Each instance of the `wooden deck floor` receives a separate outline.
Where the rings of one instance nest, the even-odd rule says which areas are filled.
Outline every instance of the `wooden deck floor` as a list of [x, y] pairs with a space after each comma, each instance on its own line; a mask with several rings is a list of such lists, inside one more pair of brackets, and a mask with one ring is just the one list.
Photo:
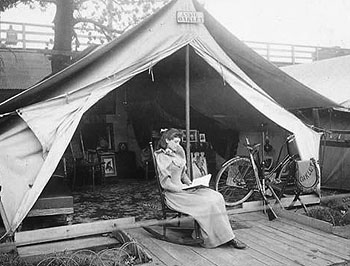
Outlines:
[[281, 218], [274, 221], [269, 221], [263, 213], [257, 212], [233, 215], [234, 220], [240, 224], [244, 224], [248, 228], [234, 229], [235, 235], [249, 246], [244, 250], [239, 250], [226, 246], [219, 247], [214, 249], [207, 249], [200, 247], [191, 247], [178, 245], [158, 240], [154, 238], [147, 232], [140, 228], [128, 231], [150, 254], [153, 258], [153, 262], [146, 265], [158, 265], [177, 266], [181, 265], [198, 266], [214, 265], [225, 266], [240, 265], [238, 266], [251, 265], [257, 266], [262, 265], [324, 265], [343, 264], [350, 260], [350, 240], [330, 234]]

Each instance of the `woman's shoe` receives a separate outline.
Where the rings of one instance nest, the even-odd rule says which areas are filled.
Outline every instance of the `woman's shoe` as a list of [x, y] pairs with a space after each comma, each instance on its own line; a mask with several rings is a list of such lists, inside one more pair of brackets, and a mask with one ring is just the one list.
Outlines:
[[239, 240], [235, 238], [233, 239], [228, 243], [231, 245], [235, 248], [238, 249], [245, 249], [247, 247], [246, 244], [245, 244]]

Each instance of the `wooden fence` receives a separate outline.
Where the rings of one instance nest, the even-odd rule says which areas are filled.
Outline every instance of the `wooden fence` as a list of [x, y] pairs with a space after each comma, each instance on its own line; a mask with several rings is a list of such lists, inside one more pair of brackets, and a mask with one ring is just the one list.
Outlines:
[[[278, 65], [285, 65], [311, 62], [328, 57], [333, 57], [343, 53], [346, 54], [350, 54], [350, 49], [342, 49], [338, 47], [326, 47], [298, 45], [279, 43], [272, 43], [248, 41], [244, 41], [244, 43], [266, 59]], [[0, 21], [0, 45], [13, 48], [28, 49], [44, 49], [51, 50], [53, 45], [54, 33], [53, 25], [49, 25], [26, 23], [20, 23], [4, 21]], [[77, 35], [79, 43], [73, 41], [73, 50], [80, 51], [86, 48], [91, 44], [100, 44], [107, 41], [104, 36], [92, 31], [85, 31], [80, 28], [76, 28]]]

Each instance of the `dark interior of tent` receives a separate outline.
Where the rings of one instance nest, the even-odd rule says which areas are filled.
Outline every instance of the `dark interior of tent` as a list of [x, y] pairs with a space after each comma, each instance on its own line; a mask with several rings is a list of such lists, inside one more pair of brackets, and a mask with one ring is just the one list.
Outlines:
[[[177, 128], [185, 130], [186, 126], [185, 95], [185, 49], [181, 49], [157, 64], [153, 68], [134, 77], [126, 83], [109, 94], [88, 111], [84, 116], [76, 133], [81, 130], [86, 148], [94, 149], [98, 140], [98, 136], [103, 133], [105, 126], [101, 125], [106, 121], [102, 117], [107, 114], [114, 114], [116, 110], [115, 106], [117, 101], [121, 102], [123, 107], [127, 114], [128, 124], [132, 127], [135, 138], [140, 149], [146, 148], [152, 139], [152, 134], [166, 128]], [[234, 155], [236, 146], [238, 142], [238, 131], [243, 128], [240, 124], [242, 120], [246, 121], [245, 126], [250, 127], [249, 123], [254, 123], [248, 114], [251, 108], [248, 104], [241, 104], [244, 100], [237, 95], [218, 73], [213, 69], [191, 49], [190, 60], [190, 128], [205, 134], [206, 142], [222, 157], [227, 159]], [[120, 142], [113, 143], [111, 148], [118, 152]], [[245, 112], [237, 110], [238, 105], [243, 107]], [[99, 120], [99, 123], [90, 123], [94, 120]]]

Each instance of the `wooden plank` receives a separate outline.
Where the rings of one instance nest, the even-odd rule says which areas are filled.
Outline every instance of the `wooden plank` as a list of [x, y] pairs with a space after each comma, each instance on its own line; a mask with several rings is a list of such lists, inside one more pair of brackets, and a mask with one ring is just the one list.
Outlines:
[[[252, 256], [251, 251], [249, 248], [243, 250], [239, 250], [231, 247], [227, 247], [226, 251], [225, 249], [224, 252], [225, 256], [230, 255], [235, 258], [236, 263], [232, 263], [232, 265], [249, 266], [255, 266], [268, 265], [259, 260], [258, 260]], [[222, 252], [222, 248], [216, 248], [219, 250], [221, 249], [221, 253]]]
[[179, 261], [180, 265], [186, 265], [197, 266], [208, 265], [208, 266], [216, 264], [214, 264], [201, 256], [188, 247], [180, 245], [170, 243], [166, 242], [163, 242], [162, 245], [163, 250], [164, 250], [170, 254], [178, 261]]
[[261, 211], [257, 212], [242, 213], [238, 215], [232, 215], [231, 214], [230, 219], [236, 220], [241, 222], [244, 221], [258, 221], [264, 219], [268, 219], [266, 215]]
[[[261, 219], [259, 222], [249, 221], [245, 221], [251, 226], [251, 230], [246, 230], [245, 233], [248, 231], [251, 232], [251, 231], [256, 232], [256, 235], [265, 235], [266, 238], [270, 239], [270, 240], [268, 244], [269, 246], [273, 244], [277, 243], [276, 251], [279, 248], [284, 248], [288, 249], [288, 246], [293, 242], [292, 238], [285, 240], [286, 236], [286, 235], [282, 237], [276, 237], [273, 231], [269, 233], [265, 232], [261, 228], [257, 228], [259, 224], [277, 225], [280, 224], [279, 220], [278, 220], [271, 222], [265, 219]], [[298, 252], [302, 251], [303, 253], [307, 253], [307, 255], [303, 254], [300, 256], [304, 258], [302, 259], [308, 260], [314, 256], [311, 255], [314, 255], [312, 251], [308, 253], [303, 248], [299, 248], [300, 245], [298, 245], [294, 243], [288, 252], [293, 256], [291, 257], [298, 257]], [[261, 214], [256, 213], [252, 213], [248, 216], [255, 217], [253, 216], [260, 217], [261, 217]], [[320, 265], [324, 265], [325, 262], [320, 261]], [[317, 265], [315, 260], [311, 262]], [[239, 220], [242, 217], [238, 217]], [[317, 261], [320, 258], [316, 258]]]
[[32, 210], [37, 209], [49, 209], [54, 208], [52, 209], [61, 208], [73, 208], [73, 196], [61, 196], [55, 195], [57, 196], [47, 196], [39, 197], [32, 208]]
[[339, 243], [343, 245], [349, 245], [349, 239], [346, 239], [330, 233], [325, 232], [321, 230], [314, 228], [308, 226], [282, 217], [280, 220], [283, 223], [281, 224], [286, 224], [295, 226], [296, 228], [300, 228], [310, 233], [312, 233], [312, 235], [321, 236], [326, 239], [330, 239], [334, 241], [336, 242], [334, 243]]
[[[271, 239], [279, 240], [281, 239], [283, 243], [285, 243], [294, 247], [301, 252], [306, 254], [308, 257], [313, 258], [313, 262], [320, 261], [320, 265], [324, 265], [324, 263], [336, 263], [345, 261], [340, 257], [336, 256], [332, 254], [325, 248], [323, 248], [315, 244], [311, 244], [306, 240], [301, 240], [301, 239], [282, 231], [277, 230], [274, 228], [264, 224], [256, 224], [253, 230], [257, 230], [256, 231], [266, 235]], [[299, 231], [298, 234], [303, 233]]]
[[[264, 209], [264, 207], [262, 203], [262, 201], [251, 201], [249, 202], [244, 202], [241, 207], [228, 207], [227, 213], [230, 215], [232, 214], [236, 214], [259, 211]], [[305, 205], [314, 204], [320, 203], [320, 199], [317, 195], [311, 194], [307, 194], [305, 195], [301, 195], [300, 197], [302, 201]], [[281, 199], [282, 205], [285, 207], [289, 206], [292, 201], [293, 201], [294, 197], [290, 195]], [[301, 205], [299, 201], [298, 201], [293, 205], [296, 207]], [[271, 200], [271, 204], [272, 203], [276, 200]], [[274, 207], [273, 207], [275, 209], [279, 209]]]
[[51, 208], [49, 209], [33, 209], [28, 213], [27, 217], [45, 216], [60, 215], [66, 215], [75, 213], [73, 208]]
[[[343, 238], [335, 236], [330, 234], [326, 235], [321, 235], [316, 232], [310, 232], [307, 227], [298, 225], [294, 226], [288, 223], [273, 224], [273, 226], [280, 229], [282, 231], [288, 232], [289, 234], [293, 234], [297, 237], [309, 242], [325, 248], [330, 252], [335, 255], [343, 258], [350, 259], [350, 243], [349, 239], [346, 243], [343, 243]], [[336, 239], [332, 238], [336, 237]], [[319, 231], [322, 233], [324, 232]]]
[[332, 231], [333, 234], [349, 239], [350, 239], [350, 224], [342, 226], [333, 226]]
[[46, 254], [50, 254], [68, 251], [72, 251], [76, 250], [93, 248], [98, 247], [116, 245], [119, 243], [116, 239], [109, 237], [88, 237], [90, 238], [75, 239], [56, 242], [40, 244], [25, 246], [19, 247], [17, 248], [19, 256], [23, 258], [37, 256]]
[[[191, 247], [192, 250], [201, 256], [212, 262], [215, 265], [225, 266], [229, 266], [234, 265], [238, 263], [238, 259], [230, 255], [228, 256], [222, 250], [221, 252], [216, 249], [205, 249], [201, 247]], [[224, 256], [222, 255], [225, 254]]]
[[[233, 256], [239, 260], [240, 261], [236, 264], [239, 265], [275, 265], [279, 263], [274, 259], [254, 249], [252, 249], [249, 245], [246, 249], [242, 250], [238, 250], [231, 247], [231, 251], [230, 249], [229, 251], [232, 255]], [[237, 238], [242, 240], [244, 242], [240, 235], [239, 235], [237, 231]]]
[[[291, 227], [295, 227], [294, 228], [293, 230], [297, 233], [300, 229], [306, 231], [301, 235], [298, 236], [303, 236], [307, 233], [308, 237], [316, 238], [317, 241], [326, 241], [333, 240], [332, 244], [335, 245], [341, 245], [345, 246], [349, 245], [350, 240], [346, 239], [340, 237], [308, 226], [285, 218], [280, 217], [277, 221], [281, 223], [277, 223], [271, 222], [265, 219], [261, 219], [260, 221], [269, 223], [272, 227], [272, 225], [277, 226], [282, 226], [287, 230], [291, 228]], [[242, 221], [241, 217], [246, 217], [244, 216], [249, 215], [250, 219], [254, 219], [255, 216], [257, 220], [258, 219], [264, 215], [260, 212], [256, 212], [247, 214], [237, 216], [237, 220]], [[322, 238], [319, 237], [322, 236]]]
[[[294, 244], [299, 247], [303, 247], [303, 249], [307, 249], [312, 252], [317, 256], [327, 260], [329, 260], [333, 263], [339, 263], [344, 261], [344, 259], [340, 256], [338, 256], [330, 252], [328, 248], [325, 248], [316, 244], [309, 242], [306, 240], [295, 237], [295, 234], [291, 234], [285, 230], [281, 230], [272, 225], [276, 224], [277, 223], [269, 223], [273, 226], [262, 224], [255, 224], [254, 226], [259, 228], [262, 230], [266, 230], [283, 239], [285, 239], [294, 245]], [[299, 230], [297, 234], [302, 234], [303, 232]]]
[[328, 233], [332, 233], [332, 229], [333, 225], [327, 222], [323, 221], [303, 215], [288, 211], [287, 211], [280, 209], [276, 210], [277, 214], [281, 217], [300, 223], [313, 228], [321, 230]]
[[271, 246], [266, 244], [266, 241], [263, 241], [257, 238], [256, 238], [254, 234], [250, 234], [245, 232], [245, 233], [238, 237], [240, 239], [248, 245], [249, 250], [254, 250], [258, 252], [263, 254], [265, 256], [270, 258], [274, 260], [276, 262], [269, 264], [272, 265], [276, 265], [274, 266], [283, 265], [299, 265], [291, 260], [287, 257], [282, 255], [286, 253], [281, 254], [277, 252], [273, 249], [268, 249], [272, 247]]
[[286, 254], [290, 260], [300, 265], [327, 265], [324, 260], [323, 262], [322, 260], [323, 264], [308, 257], [308, 255], [304, 254], [298, 250], [291, 246], [283, 242], [281, 239], [271, 238], [271, 235], [265, 234], [262, 232], [253, 228], [245, 231], [245, 234], [249, 234], [251, 237], [255, 237], [256, 241], [260, 241], [261, 245], [264, 245], [269, 249], [280, 254]]
[[61, 240], [79, 237], [90, 235], [99, 234], [110, 232], [116, 230], [120, 230], [123, 225], [129, 225], [135, 223], [135, 217], [128, 217], [124, 218], [109, 220], [87, 223], [62, 226], [48, 228], [28, 231], [24, 231], [15, 233], [15, 242], [17, 246], [22, 246], [24, 245], [42, 243], [52, 241]]
[[182, 264], [171, 254], [163, 249], [163, 246], [168, 244], [167, 242], [161, 241], [151, 237], [147, 232], [140, 228], [135, 228], [137, 229], [131, 229], [127, 231], [133, 238], [137, 240], [137, 242], [141, 244], [152, 256], [152, 258], [156, 258], [155, 257], [163, 263], [168, 266], [174, 266]]
[[[283, 232], [293, 235], [297, 238], [299, 238], [307, 242], [315, 244], [326, 249], [333, 254], [342, 258], [344, 258], [349, 255], [349, 248], [347, 247], [350, 243], [344, 244], [336, 240], [341, 240], [341, 238], [335, 239], [328, 238], [327, 236], [322, 236], [316, 233], [310, 232], [307, 227], [302, 225], [302, 227], [291, 224], [285, 223], [282, 220], [281, 223], [271, 223], [270, 226]], [[331, 236], [333, 235], [328, 235]]]
[[268, 265], [256, 259], [252, 256], [252, 251], [249, 249], [241, 250], [235, 249], [231, 246], [223, 244], [225, 245], [217, 247], [213, 249], [208, 249], [201, 247], [191, 247], [192, 250], [207, 260], [211, 262], [215, 265], [225, 266], [236, 265], [244, 266], [245, 265], [256, 265], [254, 266], [263, 265]]

